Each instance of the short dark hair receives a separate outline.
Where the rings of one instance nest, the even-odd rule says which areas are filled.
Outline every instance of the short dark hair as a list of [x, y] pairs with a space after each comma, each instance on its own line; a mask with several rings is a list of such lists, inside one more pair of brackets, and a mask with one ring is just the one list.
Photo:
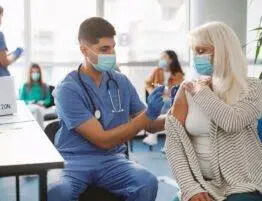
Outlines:
[[115, 30], [112, 24], [109, 23], [109, 22], [102, 18], [98, 17], [91, 17], [93, 18], [89, 18], [82, 22], [79, 28], [78, 38], [79, 42], [83, 40], [92, 44], [94, 44], [98, 43], [100, 38], [105, 37], [114, 37], [116, 34]]
[[2, 6], [0, 6], [0, 15], [2, 15], [4, 10]]
[[172, 61], [169, 67], [170, 70], [173, 75], [174, 75], [178, 72], [182, 73], [183, 75], [184, 73], [182, 69], [179, 61], [178, 58], [177, 54], [172, 50], [167, 50], [163, 52], [166, 53]]

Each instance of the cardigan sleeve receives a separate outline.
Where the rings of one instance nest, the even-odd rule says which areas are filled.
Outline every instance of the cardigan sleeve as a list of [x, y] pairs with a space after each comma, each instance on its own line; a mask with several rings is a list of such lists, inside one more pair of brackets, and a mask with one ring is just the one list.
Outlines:
[[188, 160], [183, 148], [181, 141], [179, 140], [178, 133], [181, 132], [185, 132], [184, 128], [182, 126], [173, 116], [169, 115], [168, 115], [166, 120], [165, 127], [167, 135], [167, 139], [166, 143], [167, 149], [166, 153], [167, 155], [167, 159], [173, 175], [176, 179], [180, 187], [182, 196], [182, 200], [189, 201], [193, 195], [203, 192], [206, 192], [194, 178], [194, 177], [190, 168]]
[[193, 101], [199, 105], [211, 118], [218, 126], [228, 133], [232, 133], [241, 131], [245, 127], [257, 120], [262, 111], [262, 85], [261, 81], [257, 80], [251, 82], [247, 93], [244, 98], [243, 98], [233, 105], [229, 105], [219, 99], [216, 95], [211, 89], [207, 87], [203, 87], [198, 93], [193, 96]]

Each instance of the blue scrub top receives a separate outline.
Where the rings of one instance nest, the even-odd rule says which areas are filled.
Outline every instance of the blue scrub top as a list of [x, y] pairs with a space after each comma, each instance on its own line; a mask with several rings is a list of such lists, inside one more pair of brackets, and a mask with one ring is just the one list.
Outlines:
[[[119, 153], [123, 153], [126, 149], [125, 145], [120, 145], [110, 150], [105, 150], [101, 149], [87, 140], [73, 129], [94, 117], [94, 110], [88, 96], [87, 95], [78, 78], [77, 71], [73, 71], [67, 75], [65, 79], [58, 85], [54, 93], [57, 112], [60, 119], [60, 128], [55, 139], [55, 144], [57, 148], [63, 156], [78, 155], [84, 155], [88, 154], [93, 155], [109, 155]], [[111, 129], [126, 123], [129, 121], [130, 116], [138, 113], [144, 110], [145, 106], [141, 100], [140, 100], [136, 90], [126, 76], [116, 71], [109, 71], [111, 77], [117, 81], [120, 93], [121, 104], [124, 111], [119, 113], [112, 113], [112, 106], [107, 89], [107, 82], [109, 78], [108, 73], [103, 73], [101, 83], [99, 87], [97, 87], [93, 80], [87, 74], [80, 74], [81, 77], [88, 90], [89, 95], [91, 96], [96, 106], [100, 109], [102, 115], [100, 122], [105, 130]], [[119, 107], [116, 86], [111, 80], [109, 83], [111, 95], [116, 108], [117, 110]]]
[[[4, 35], [0, 30], [0, 52], [8, 51], [7, 50], [7, 48]], [[10, 76], [10, 74], [8, 70], [5, 66], [0, 65], [0, 76]]]

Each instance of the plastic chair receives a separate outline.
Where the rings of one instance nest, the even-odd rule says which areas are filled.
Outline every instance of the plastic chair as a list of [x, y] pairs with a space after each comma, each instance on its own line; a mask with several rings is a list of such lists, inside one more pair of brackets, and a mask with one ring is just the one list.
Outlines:
[[[50, 112], [52, 113], [48, 113], [44, 115], [44, 121], [48, 121], [57, 119], [58, 117], [56, 113], [54, 112]], [[49, 107], [55, 106], [54, 100], [54, 96], [53, 98], [52, 93], [55, 88], [54, 86], [50, 85], [49, 84], [48, 89], [51, 94], [51, 101], [49, 105], [47, 106], [45, 107], [47, 108], [51, 108]]]
[[[124, 201], [124, 200], [117, 197], [111, 193], [104, 189], [97, 187], [93, 186], [89, 186], [81, 195], [80, 194], [79, 201]], [[52, 143], [54, 143], [55, 137], [56, 134], [59, 129], [60, 125], [59, 124], [59, 120], [55, 120], [47, 125], [44, 131]]]

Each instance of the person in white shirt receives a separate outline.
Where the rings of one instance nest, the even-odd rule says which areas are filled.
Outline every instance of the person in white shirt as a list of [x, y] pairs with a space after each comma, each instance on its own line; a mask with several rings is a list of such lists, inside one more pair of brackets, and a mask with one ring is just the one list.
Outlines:
[[194, 56], [193, 61], [195, 70], [202, 76], [198, 79], [184, 82], [177, 93], [171, 111], [167, 116], [165, 129], [167, 133], [167, 157], [173, 173], [181, 189], [182, 200], [188, 201], [209, 201], [213, 200], [218, 201], [262, 201], [262, 145], [257, 132], [257, 120], [262, 112], [262, 84], [260, 80], [247, 77], [247, 62], [238, 38], [232, 29], [224, 23], [220, 22], [212, 22], [201, 26], [189, 32], [189, 40]]

